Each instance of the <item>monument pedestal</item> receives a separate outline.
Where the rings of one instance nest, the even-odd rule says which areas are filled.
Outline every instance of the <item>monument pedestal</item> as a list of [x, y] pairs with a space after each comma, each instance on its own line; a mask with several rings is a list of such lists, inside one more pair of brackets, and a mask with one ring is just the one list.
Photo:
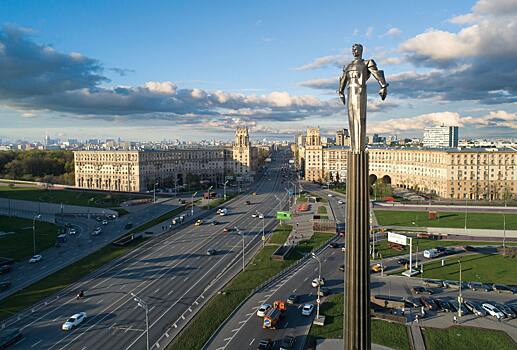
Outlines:
[[344, 318], [344, 350], [371, 350], [370, 305], [370, 291], [369, 222], [369, 196], [368, 151], [361, 151], [357, 153], [352, 152], [348, 153], [347, 187], [346, 240], [345, 265]]

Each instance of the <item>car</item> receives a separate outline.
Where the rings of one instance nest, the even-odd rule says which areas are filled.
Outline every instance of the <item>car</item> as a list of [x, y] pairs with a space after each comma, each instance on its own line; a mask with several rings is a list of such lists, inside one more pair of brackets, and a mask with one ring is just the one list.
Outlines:
[[344, 201], [340, 200], [339, 199], [338, 204], [344, 204]]
[[270, 339], [264, 339], [260, 341], [258, 345], [257, 350], [272, 350], [274, 345], [274, 342]]
[[96, 227], [92, 233], [93, 236], [99, 235], [102, 231], [101, 227], [97, 227], [97, 229]]
[[505, 293], [514, 294], [514, 290], [508, 286], [501, 284], [493, 284], [493, 290], [499, 293]]
[[292, 295], [289, 295], [286, 301], [289, 304], [296, 304], [298, 301], [298, 296], [294, 294], [290, 294]]
[[482, 283], [480, 282], [469, 282], [467, 285], [468, 288], [474, 291], [481, 290], [487, 292], [491, 291], [493, 290], [491, 285]]
[[345, 270], [345, 266], [346, 265], [342, 264], [339, 266], [339, 270], [344, 272]]
[[37, 254], [33, 256], [32, 256], [29, 261], [29, 263], [36, 263], [42, 260], [42, 255], [38, 254]]
[[332, 248], [339, 248], [340, 245], [336, 242], [332, 242], [328, 245]]
[[397, 260], [397, 264], [402, 265], [404, 265], [409, 264], [409, 260], [405, 258], [400, 258]]
[[4, 291], [10, 288], [11, 286], [11, 282], [9, 281], [1, 281], [0, 284], [0, 292]]
[[320, 287], [319, 294], [320, 298], [321, 297], [327, 296], [331, 294], [331, 290], [329, 288], [325, 287]]
[[107, 220], [103, 220], [102, 223], [102, 225], [107, 225], [108, 223], [108, 221]]
[[478, 250], [476, 248], [476, 247], [469, 245], [465, 245], [464, 247], [463, 245], [463, 249], [466, 251], [470, 251], [470, 252]]
[[208, 249], [207, 251], [207, 255], [214, 255], [218, 252], [214, 249]]
[[453, 310], [452, 306], [450, 304], [447, 300], [441, 299], [435, 299], [436, 303], [438, 307], [438, 310], [445, 312], [452, 312]]
[[444, 280], [443, 283], [445, 288], [455, 289], [459, 289], [460, 287], [460, 285], [459, 281], [448, 280]]
[[371, 271], [375, 273], [380, 272], [382, 269], [382, 265], [378, 263], [375, 264], [371, 266]]
[[423, 284], [428, 287], [441, 288], [443, 288], [444, 287], [443, 282], [442, 280], [426, 279], [424, 281], [423, 279]]
[[264, 219], [264, 215], [262, 213], [258, 215], [259, 220], [260, 219]]
[[261, 304], [257, 310], [256, 315], [260, 317], [264, 317], [267, 312], [272, 306], [269, 304]]
[[313, 278], [312, 284], [311, 282], [312, 287], [317, 288], [319, 283], [320, 286], [323, 286], [325, 283], [325, 279], [323, 278], [317, 279], [319, 278], [315, 278], [314, 280]]
[[252, 216], [252, 218], [257, 218], [258, 215], [255, 213], [253, 213]]
[[246, 202], [246, 205], [251, 205], [251, 203], [248, 199]]
[[517, 304], [507, 304], [506, 306], [510, 308], [513, 312], [517, 314]]
[[434, 294], [433, 290], [432, 290], [428, 288], [417, 286], [416, 286], [412, 288], [412, 292], [416, 294], [425, 294], [429, 295]]
[[301, 313], [304, 316], [310, 316], [312, 313], [314, 309], [314, 305], [312, 304], [304, 304], [302, 308]]
[[4, 265], [0, 266], [0, 275], [7, 273], [10, 271], [10, 265]]
[[81, 312], [76, 314], [75, 314], [68, 319], [62, 326], [62, 330], [67, 331], [69, 331], [79, 326], [86, 318], [86, 314], [85, 312]]
[[487, 313], [489, 315], [498, 319], [500, 319], [504, 318], [504, 314], [498, 309], [493, 305], [489, 303], [482, 303], [481, 306]]
[[448, 302], [454, 307], [456, 311], [460, 308], [461, 308], [461, 311], [462, 315], [465, 315], [469, 313], [469, 311], [465, 306], [463, 302], [460, 307], [457, 300], [453, 299]]
[[485, 310], [481, 307], [481, 305], [474, 301], [470, 300], [464, 302], [466, 308], [475, 315], [479, 317], [483, 317], [487, 314]]
[[194, 225], [197, 226], [201, 226], [203, 223], [203, 221], [199, 219], [197, 220], [196, 221]]
[[517, 317], [517, 313], [510, 307], [507, 305], [506, 305], [499, 303], [492, 303], [497, 309], [503, 313], [506, 318], [511, 319]]
[[102, 222], [103, 221], [102, 217], [96, 217], [95, 220], [99, 222]]
[[293, 336], [287, 335], [286, 337], [285, 335], [281, 342], [279, 348], [279, 350], [291, 350], [295, 342], [295, 338]]
[[73, 235], [77, 234], [77, 230], [74, 228], [70, 228], [69, 230], [69, 234], [72, 235]]
[[333, 194], [329, 194], [331, 193], [327, 194], [328, 197], [333, 197]]
[[252, 192], [252, 195], [255, 196], [256, 194], [256, 192]]
[[224, 208], [220, 210], [219, 213], [220, 216], [224, 216], [228, 214], [228, 209]]
[[211, 225], [218, 225], [219, 223], [219, 222], [215, 220], [211, 222]]
[[429, 297], [421, 297], [420, 300], [423, 306], [428, 309], [431, 310], [438, 310], [438, 306], [436, 302], [433, 298]]
[[108, 215], [107, 218], [110, 220], [114, 220], [118, 217], [117, 216], [116, 214], [110, 214], [112, 215]]
[[233, 228], [229, 227], [225, 227], [223, 230], [223, 232], [232, 232], [233, 230]]

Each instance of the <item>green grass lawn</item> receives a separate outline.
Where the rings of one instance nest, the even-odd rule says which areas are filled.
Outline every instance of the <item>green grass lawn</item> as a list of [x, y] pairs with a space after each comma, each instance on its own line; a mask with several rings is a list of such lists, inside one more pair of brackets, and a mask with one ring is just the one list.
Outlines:
[[480, 254], [473, 254], [461, 257], [453, 257], [446, 259], [444, 267], [441, 266], [441, 261], [435, 261], [424, 265], [424, 278], [432, 278], [454, 280], [459, 280], [459, 267], [458, 260], [462, 261], [462, 281], [473, 281], [499, 283], [508, 284], [512, 285], [517, 283], [517, 258], [504, 257], [498, 254], [492, 254], [488, 255]]
[[4, 319], [24, 309], [61, 290], [74, 283], [81, 278], [89, 274], [109, 262], [127, 253], [143, 242], [145, 239], [139, 239], [128, 245], [123, 247], [117, 247], [109, 245], [87, 256], [75, 263], [59, 271], [54, 273], [14, 294], [0, 301], [0, 320]]
[[[32, 227], [33, 221], [29, 219], [24, 219], [4, 216], [0, 216], [0, 257], [5, 257], [17, 260], [22, 260], [27, 259], [33, 255], [33, 232]], [[35, 227], [36, 229], [36, 252], [39, 252], [55, 244], [58, 233], [58, 226], [47, 222], [36, 221]]]
[[517, 344], [504, 332], [500, 331], [468, 327], [456, 326], [447, 329], [425, 328], [423, 334], [427, 350], [471, 350], [475, 349], [492, 350], [512, 350], [517, 348]]
[[181, 206], [164, 214], [159, 217], [145, 223], [129, 231], [127, 235], [129, 235], [141, 232], [146, 230], [150, 228], [167, 220], [169, 220], [183, 212], [185, 210], [185, 206]]
[[188, 325], [169, 346], [167, 350], [176, 349], [201, 349], [204, 344], [216, 329], [240, 303], [243, 300], [250, 294], [253, 289], [291, 264], [309, 249], [311, 250], [317, 247], [327, 240], [327, 234], [315, 233], [312, 239], [305, 241], [302, 247], [297, 247], [295, 251], [288, 260], [282, 261], [270, 259], [272, 254], [279, 246], [273, 245], [268, 245], [264, 247], [246, 267], [246, 271], [239, 273], [224, 289], [226, 295], [218, 294], [213, 297], [190, 322]]
[[67, 190], [48, 190], [30, 187], [21, 187], [0, 186], [0, 197], [14, 199], [66, 204], [73, 205], [99, 207], [117, 207], [123, 202], [131, 199], [148, 198], [152, 196], [140, 194], [122, 194], [81, 191]]
[[[309, 335], [314, 342], [316, 338], [334, 339], [343, 338], [343, 294], [336, 294], [325, 299], [320, 309], [320, 313], [325, 315], [325, 327], [313, 325], [310, 330]], [[387, 346], [394, 349], [409, 350], [409, 342], [405, 325], [376, 319], [372, 319], [371, 323], [372, 329], [372, 342], [376, 344]]]
[[[409, 211], [382, 210], [376, 209], [375, 214], [379, 224], [384, 226], [431, 227], [465, 228], [465, 212], [443, 212], [439, 213], [439, 219], [435, 220], [427, 220], [427, 212]], [[469, 213], [467, 216], [467, 228], [480, 229], [492, 229], [503, 230], [503, 214], [497, 213]], [[517, 214], [506, 214], [506, 230], [517, 230]]]
[[327, 214], [327, 208], [324, 206], [319, 206], [317, 212], [319, 214]]
[[277, 227], [273, 232], [270, 239], [269, 239], [268, 243], [273, 244], [281, 245], [285, 243], [289, 235], [292, 230], [292, 226], [290, 225], [284, 225], [280, 226], [277, 226]]
[[[470, 241], [448, 241], [442, 240], [418, 239], [414, 238], [413, 241], [413, 251], [416, 252], [417, 248], [417, 241], [418, 243], [418, 250], [421, 251], [428, 249], [433, 248], [440, 246], [444, 247], [470, 245], [475, 246], [492, 245], [496, 246], [498, 245], [502, 245], [502, 242], [492, 242]], [[407, 254], [409, 254], [409, 246], [406, 246], [403, 251], [400, 251], [389, 248], [388, 241], [378, 241], [375, 245], [375, 251], [381, 253], [383, 258]], [[517, 245], [517, 242], [511, 242], [507, 245]]]
[[211, 208], [215, 208], [230, 200], [238, 195], [239, 194], [235, 193], [231, 192], [233, 193], [227, 193], [227, 198], [225, 201], [223, 197], [210, 200], [208, 206], [211, 210]]

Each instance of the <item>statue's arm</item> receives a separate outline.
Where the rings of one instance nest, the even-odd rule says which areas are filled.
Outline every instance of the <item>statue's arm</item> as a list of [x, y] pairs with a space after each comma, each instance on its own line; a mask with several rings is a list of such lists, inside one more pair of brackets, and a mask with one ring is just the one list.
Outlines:
[[345, 70], [344, 69], [343, 74], [339, 79], [339, 83], [338, 94], [344, 105], [345, 103], [346, 105], [345, 90], [347, 83], [347, 75]]
[[376, 64], [374, 60], [372, 59], [368, 61], [367, 67], [370, 73], [378, 82], [381, 88], [379, 92], [379, 94], [383, 100], [386, 98], [387, 94], [387, 87], [390, 85], [385, 81], [384, 71], [378, 69]]

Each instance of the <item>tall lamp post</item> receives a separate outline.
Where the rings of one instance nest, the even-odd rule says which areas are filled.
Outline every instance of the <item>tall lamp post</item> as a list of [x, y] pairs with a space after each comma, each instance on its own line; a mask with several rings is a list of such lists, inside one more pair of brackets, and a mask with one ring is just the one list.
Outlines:
[[242, 271], [246, 270], [245, 269], [245, 248], [244, 233], [241, 231], [236, 227], [235, 228], [239, 235], [241, 235], [242, 241]]
[[226, 180], [223, 185], [223, 191], [224, 193], [223, 198], [224, 196], [224, 200], [225, 202], [227, 198], [226, 193], [226, 186], [228, 182], [228, 180]]
[[463, 302], [462, 293], [462, 267], [461, 260], [458, 260], [459, 266], [459, 286], [458, 305], [458, 317], [461, 317], [462, 315], [461, 306]]
[[259, 216], [262, 220], [262, 234], [263, 248], [265, 245], [265, 225], [264, 221], [265, 219], [265, 215], [262, 213], [257, 211], [257, 212]]
[[41, 214], [38, 214], [33, 217], [33, 227], [32, 225], [33, 231], [33, 255], [36, 255], [36, 241], [35, 236], [36, 238], [35, 229], [35, 223], [36, 219], [37, 219], [41, 218]]
[[133, 293], [130, 294], [133, 296], [133, 300], [136, 301], [138, 306], [145, 310], [146, 320], [146, 338], [147, 350], [149, 350], [150, 349], [149, 344], [149, 328], [148, 313], [149, 311], [148, 304], [135, 294]]
[[212, 192], [210, 192], [213, 187], [213, 185], [209, 187], [207, 191], [208, 193], [208, 201], [207, 208], [210, 208], [210, 200], [211, 198], [210, 193]]
[[312, 258], [316, 259], [319, 265], [318, 281], [317, 296], [317, 310], [316, 319], [319, 319], [320, 301], [320, 295], [321, 277], [321, 262], [317, 255], [313, 252], [311, 254]]
[[465, 217], [464, 226], [464, 230], [467, 231], [467, 222], [468, 210], [467, 201], [467, 197], [465, 197]]
[[153, 184], [153, 203], [157, 202], [156, 201], [156, 187], [158, 184], [158, 182], [157, 182]]
[[192, 194], [191, 205], [191, 216], [195, 215], [194, 214], [194, 198], [197, 194], [197, 192], [195, 192]]

